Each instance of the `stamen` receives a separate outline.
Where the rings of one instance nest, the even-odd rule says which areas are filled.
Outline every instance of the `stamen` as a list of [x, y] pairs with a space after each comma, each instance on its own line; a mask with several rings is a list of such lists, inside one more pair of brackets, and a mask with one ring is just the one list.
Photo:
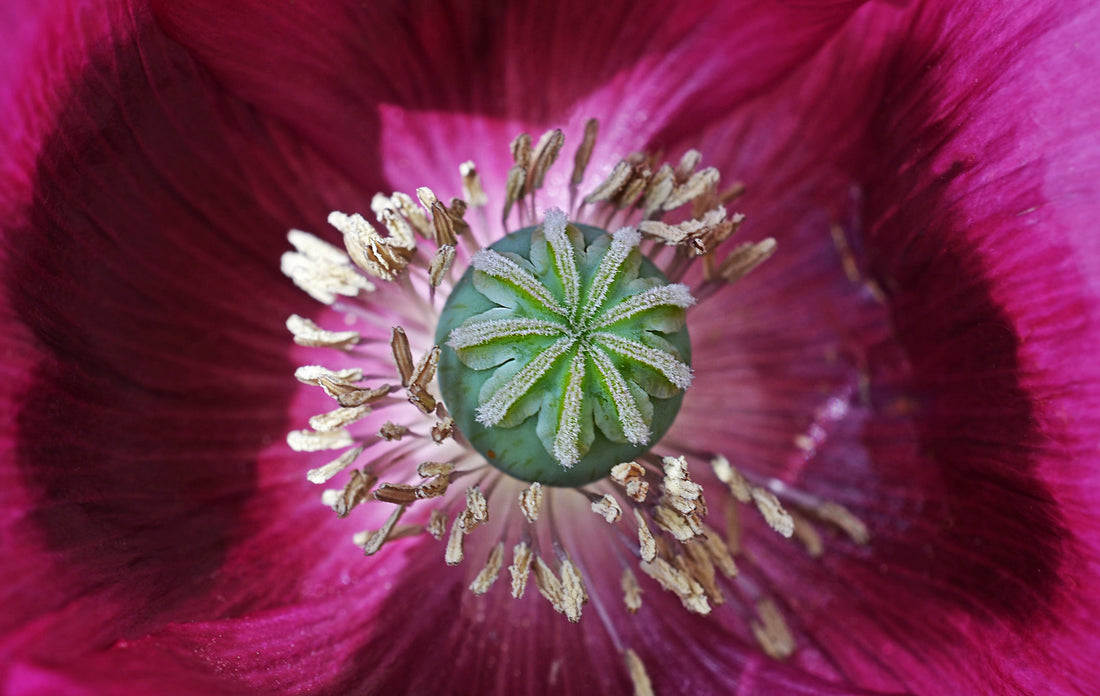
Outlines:
[[309, 420], [309, 424], [312, 429], [319, 432], [336, 430], [348, 426], [362, 418], [370, 412], [370, 406], [363, 405], [349, 408], [341, 407], [329, 412], [313, 416]]
[[533, 558], [533, 554], [526, 543], [521, 541], [513, 547], [513, 562], [509, 567], [511, 579], [511, 593], [514, 598], [518, 599], [522, 597], [525, 591]]
[[484, 595], [495, 582], [498, 576], [502, 566], [502, 559], [504, 546], [502, 542], [495, 545], [491, 550], [485, 565], [468, 588], [476, 595]]
[[401, 505], [394, 509], [394, 510], [384, 524], [382, 528], [370, 534], [363, 543], [364, 554], [368, 556], [372, 555], [378, 552], [389, 537], [397, 522], [404, 513], [405, 506]]
[[543, 495], [541, 483], [535, 482], [529, 487], [521, 491], [519, 495], [519, 506], [525, 518], [532, 523], [538, 521]]
[[459, 564], [464, 559], [463, 538], [466, 531], [461, 522], [461, 515], [454, 520], [452, 525], [450, 535], [447, 542], [445, 553], [445, 563], [449, 566], [454, 566]]
[[401, 377], [402, 386], [407, 387], [409, 386], [414, 370], [413, 360], [409, 342], [404, 329], [398, 326], [392, 328], [392, 332], [391, 345], [394, 359]]
[[676, 595], [687, 610], [699, 614], [707, 614], [711, 611], [705, 591], [701, 584], [689, 574], [674, 566], [663, 558], [657, 557], [651, 562], [642, 562], [639, 567], [649, 576], [655, 580], [666, 590]]
[[642, 607], [642, 595], [643, 591], [638, 582], [636, 577], [630, 568], [625, 568], [621, 578], [621, 585], [624, 595], [624, 603], [627, 609], [631, 614], [635, 614]]
[[783, 660], [793, 654], [795, 646], [794, 639], [778, 607], [770, 600], [765, 599], [756, 604], [756, 611], [760, 621], [752, 621], [751, 628], [753, 635], [764, 652], [771, 657], [778, 660]]
[[591, 118], [586, 121], [582, 141], [577, 150], [574, 159], [574, 166], [570, 181], [574, 187], [579, 185], [582, 181], [593, 151], [598, 133], [599, 126], [598, 119]]
[[431, 438], [436, 444], [441, 444], [449, 438], [453, 436], [455, 429], [455, 424], [454, 419], [448, 416], [433, 424], [431, 431]]
[[644, 562], [653, 562], [657, 554], [656, 542], [642, 514], [636, 507], [634, 513], [638, 528], [639, 548], [639, 552], [641, 557]]
[[364, 450], [364, 446], [359, 446], [348, 450], [335, 459], [323, 466], [318, 468], [312, 469], [307, 472], [307, 478], [311, 483], [318, 484], [323, 484], [352, 464]]
[[527, 180], [527, 188], [528, 192], [541, 189], [543, 185], [545, 175], [557, 159], [564, 143], [564, 137], [561, 129], [554, 129], [543, 134], [534, 150]]
[[621, 518], [622, 510], [616, 499], [609, 495], [605, 494], [591, 501], [591, 509], [597, 514], [603, 517], [608, 524], [612, 524], [616, 522]]
[[644, 468], [636, 462], [631, 461], [618, 464], [611, 469], [610, 477], [616, 483], [624, 487], [628, 496], [638, 503], [644, 502], [649, 490], [649, 484], [644, 478]]
[[373, 291], [376, 286], [356, 271], [347, 255], [335, 247], [305, 232], [293, 230], [287, 236], [298, 252], [285, 252], [281, 259], [281, 271], [301, 289], [318, 301], [327, 305], [334, 304], [337, 295], [355, 297], [361, 291]]
[[342, 383], [350, 385], [363, 379], [363, 371], [359, 368], [351, 368], [334, 371], [320, 366], [311, 365], [298, 367], [295, 372], [295, 378], [302, 383], [320, 386], [320, 379], [325, 378], [335, 383]]
[[293, 335], [296, 344], [309, 347], [324, 347], [347, 350], [358, 343], [361, 339], [361, 335], [355, 331], [332, 332], [324, 330], [310, 320], [295, 314], [289, 317], [286, 322], [287, 328]]
[[717, 454], [711, 461], [712, 467], [720, 481], [727, 484], [732, 495], [739, 501], [743, 503], [749, 503], [752, 499], [751, 487], [740, 472], [732, 466], [726, 457]]
[[784, 537], [791, 537], [794, 531], [794, 522], [790, 515], [783, 507], [774, 494], [756, 486], [752, 491], [753, 502], [770, 527]]
[[438, 509], [433, 509], [430, 514], [428, 523], [425, 530], [434, 538], [439, 542], [443, 537], [446, 532], [446, 524], [447, 522], [446, 515]]
[[719, 266], [711, 280], [722, 279], [731, 283], [740, 279], [756, 268], [769, 258], [778, 249], [775, 239], [769, 238], [757, 243], [746, 243], [735, 248]]
[[[353, 262], [360, 268], [368, 273], [384, 280], [392, 280], [407, 267], [415, 249], [415, 243], [409, 233], [408, 237], [398, 226], [399, 236], [382, 237], [362, 216], [355, 214], [349, 216], [334, 210], [328, 217], [328, 223], [344, 234], [345, 246]], [[383, 216], [393, 222], [383, 210]]]
[[388, 421], [380, 427], [379, 434], [386, 441], [399, 441], [410, 431], [406, 426], [395, 423], [391, 421]]
[[287, 438], [287, 444], [293, 450], [299, 452], [311, 452], [346, 448], [353, 444], [353, 439], [346, 429], [341, 428], [333, 430], [319, 432], [311, 430], [295, 430], [288, 433]]
[[366, 468], [361, 471], [352, 470], [349, 482], [345, 485], [344, 489], [331, 492], [326, 490], [323, 496], [323, 502], [334, 510], [340, 518], [346, 517], [355, 507], [367, 499], [373, 486], [377, 481], [377, 476]]
[[869, 543], [870, 535], [866, 525], [842, 505], [832, 502], [826, 501], [816, 508], [815, 512], [819, 518], [835, 525], [843, 531], [856, 543], [862, 545]]
[[483, 189], [477, 169], [473, 161], [468, 161], [460, 164], [460, 173], [462, 180], [463, 195], [470, 205], [474, 207], [481, 207], [487, 205], [488, 198]]
[[633, 696], [654, 696], [654, 693], [651, 681], [641, 660], [633, 650], [628, 648], [624, 653], [624, 657], [633, 686]]
[[440, 286], [443, 280], [449, 273], [456, 255], [456, 250], [455, 246], [450, 244], [441, 246], [433, 257], [429, 267], [429, 283], [432, 288], [436, 288]]

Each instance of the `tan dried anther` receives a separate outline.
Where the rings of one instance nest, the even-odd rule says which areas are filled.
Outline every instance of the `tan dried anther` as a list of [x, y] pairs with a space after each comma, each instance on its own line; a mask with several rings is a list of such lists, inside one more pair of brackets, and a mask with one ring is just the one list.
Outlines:
[[543, 494], [541, 483], [535, 482], [528, 487], [522, 490], [519, 494], [519, 506], [524, 516], [529, 522], [533, 523], [538, 520]]
[[428, 387], [435, 376], [441, 351], [439, 346], [433, 346], [421, 359], [413, 369], [409, 377], [409, 382], [407, 386], [410, 401], [426, 414], [432, 413], [436, 408], [437, 402], [428, 391]]
[[588, 595], [584, 583], [582, 575], [571, 560], [567, 558], [561, 563], [562, 604], [562, 612], [570, 622], [575, 623], [579, 621], [582, 613], [583, 604], [588, 601]]
[[379, 428], [379, 436], [388, 441], [399, 441], [410, 431], [406, 426], [395, 423], [391, 421], [388, 421]]
[[350, 408], [371, 404], [381, 399], [392, 391], [391, 385], [384, 385], [374, 388], [356, 388], [346, 389], [345, 385], [337, 386], [329, 381], [321, 385], [329, 395], [335, 397], [339, 406]]
[[414, 371], [414, 364], [409, 341], [403, 328], [399, 326], [392, 327], [391, 346], [393, 355], [401, 380], [402, 386], [408, 387]]
[[684, 183], [676, 187], [672, 193], [662, 204], [661, 208], [665, 211], [671, 211], [705, 194], [716, 187], [720, 179], [719, 171], [711, 166], [691, 175]]
[[322, 377], [349, 384], [363, 380], [362, 368], [350, 368], [338, 370], [333, 370], [316, 365], [299, 366], [295, 371], [295, 378], [301, 383], [319, 386]]
[[326, 482], [352, 464], [364, 450], [364, 446], [360, 446], [347, 450], [338, 457], [321, 467], [309, 470], [307, 473], [307, 479], [314, 484], [321, 484]]
[[355, 443], [346, 429], [340, 428], [334, 430], [319, 432], [312, 430], [295, 430], [288, 433], [287, 438], [287, 445], [296, 452], [311, 452], [346, 448], [351, 446]]
[[461, 523], [461, 516], [458, 516], [452, 524], [445, 551], [445, 563], [450, 566], [458, 565], [464, 558], [463, 540], [466, 531]]
[[484, 595], [495, 582], [498, 576], [502, 566], [504, 542], [500, 542], [493, 547], [489, 555], [485, 565], [468, 588], [476, 595]]
[[510, 150], [515, 164], [525, 169], [529, 168], [532, 158], [533, 149], [531, 136], [524, 132], [516, 136], [510, 144]]
[[355, 331], [334, 332], [321, 329], [317, 324], [306, 318], [293, 314], [286, 321], [287, 328], [293, 335], [293, 339], [296, 344], [309, 347], [324, 347], [342, 350], [347, 350], [358, 343], [361, 339], [361, 335]]
[[526, 188], [528, 192], [541, 189], [547, 172], [557, 159], [564, 144], [564, 135], [560, 129], [554, 129], [544, 133], [540, 138], [532, 154]]
[[639, 548], [640, 555], [643, 561], [650, 562], [656, 558], [657, 553], [656, 542], [648, 526], [642, 513], [635, 507], [634, 513], [638, 528]]
[[643, 502], [648, 495], [649, 485], [645, 478], [645, 469], [635, 461], [621, 463], [612, 468], [610, 476], [613, 481], [623, 487], [630, 498], [637, 502]]
[[794, 526], [793, 537], [802, 543], [805, 548], [808, 555], [813, 558], [820, 558], [824, 552], [824, 544], [820, 535], [814, 527], [808, 520], [794, 512], [788, 511], [794, 522]]
[[633, 687], [633, 696], [654, 696], [654, 692], [650, 678], [643, 663], [634, 650], [628, 648], [624, 653], [624, 658]]
[[738, 574], [737, 568], [728, 545], [719, 533], [704, 524], [703, 527], [704, 535], [700, 543], [709, 556], [710, 560], [725, 577], [732, 578]]
[[563, 613], [564, 606], [563, 601], [563, 590], [561, 582], [540, 555], [535, 560], [533, 568], [536, 586], [543, 597], [548, 600], [556, 611]]
[[691, 480], [685, 457], [664, 457], [663, 462], [665, 476], [661, 484], [663, 502], [686, 516], [697, 514], [705, 514], [706, 510], [702, 486]]
[[690, 575], [662, 558], [658, 557], [653, 562], [642, 562], [639, 566], [643, 572], [659, 583], [664, 589], [677, 595], [684, 607], [693, 613], [706, 614], [710, 613], [710, 608], [705, 591], [701, 584]]
[[574, 157], [574, 165], [570, 181], [573, 186], [579, 185], [582, 181], [593, 151], [598, 134], [599, 126], [598, 119], [591, 118], [586, 121], [582, 141], [578, 147]]
[[[360, 268], [370, 274], [385, 280], [393, 280], [406, 268], [415, 251], [415, 241], [398, 226], [397, 236], [392, 235], [387, 237], [381, 236], [374, 227], [359, 214], [347, 215], [334, 210], [328, 217], [328, 223], [343, 233], [345, 246], [353, 262]], [[383, 210], [384, 217], [388, 211]]]
[[737, 246], [718, 266], [711, 280], [722, 279], [731, 283], [740, 279], [759, 266], [771, 256], [777, 250], [777, 243], [772, 237], [756, 243], [747, 243]]
[[440, 286], [452, 267], [456, 252], [455, 246], [451, 244], [446, 244], [438, 248], [429, 265], [429, 285], [434, 288]]
[[815, 514], [822, 520], [833, 524], [842, 530], [857, 544], [866, 545], [870, 539], [870, 534], [866, 525], [845, 507], [839, 504], [827, 501], [823, 503], [814, 510]]
[[772, 529], [783, 536], [789, 538], [794, 534], [794, 523], [793, 519], [773, 493], [759, 487], [755, 487], [751, 490], [754, 504], [765, 520]]
[[654, 510], [654, 520], [659, 527], [670, 534], [679, 541], [684, 542], [689, 541], [703, 533], [699, 522], [694, 515], [686, 516], [677, 510], [663, 503], [656, 506]]
[[312, 429], [319, 432], [331, 431], [343, 428], [361, 419], [370, 412], [370, 406], [364, 405], [350, 408], [341, 407], [329, 412], [312, 416], [309, 420], [309, 424]]
[[429, 478], [437, 476], [444, 476], [448, 475], [454, 471], [455, 465], [451, 462], [442, 462], [426, 461], [418, 465], [417, 470], [418, 477]]
[[416, 496], [420, 499], [428, 499], [444, 496], [448, 489], [450, 484], [450, 478], [446, 475], [439, 475], [429, 479], [416, 486]]
[[591, 508], [593, 512], [603, 517], [608, 524], [612, 524], [616, 522], [621, 518], [622, 510], [617, 500], [611, 495], [605, 494], [591, 501]]
[[373, 486], [377, 481], [377, 475], [365, 469], [363, 471], [352, 470], [349, 481], [342, 490], [326, 491], [322, 501], [334, 510], [340, 518], [345, 517], [358, 505], [367, 499]]
[[447, 519], [445, 514], [437, 509], [435, 509], [430, 512], [429, 520], [425, 528], [430, 535], [438, 541], [441, 540], [446, 532]]
[[441, 444], [449, 438], [453, 436], [455, 429], [455, 424], [454, 419], [448, 416], [433, 424], [431, 431], [431, 437], [434, 442]]
[[718, 479], [727, 485], [732, 495], [739, 501], [743, 503], [749, 503], [752, 499], [751, 487], [740, 472], [730, 464], [727, 458], [721, 455], [717, 455], [711, 461], [712, 467]]
[[431, 205], [433, 232], [433, 241], [439, 246], [448, 245], [453, 246], [457, 244], [457, 234], [455, 220], [441, 201], [436, 201]]
[[475, 164], [473, 161], [467, 161], [459, 165], [460, 175], [462, 179], [463, 196], [472, 207], [480, 207], [484, 206], [488, 203], [488, 199], [481, 182], [480, 177]]
[[417, 492], [417, 487], [409, 484], [383, 483], [373, 492], [374, 499], [383, 502], [400, 505], [406, 505], [413, 502], [418, 499]]
[[507, 176], [505, 190], [505, 197], [502, 216], [502, 221], [507, 221], [513, 207], [523, 194], [527, 176], [527, 171], [525, 167], [517, 164], [510, 169]]
[[620, 583], [623, 593], [624, 603], [628, 611], [632, 614], [636, 613], [642, 606], [642, 590], [633, 571], [629, 568], [624, 568]]
[[390, 536], [397, 522], [403, 514], [405, 509], [404, 504], [394, 509], [381, 528], [374, 532], [369, 534], [362, 544], [365, 555], [369, 556], [378, 552]]
[[456, 518], [466, 532], [470, 532], [482, 524], [488, 521], [489, 514], [487, 500], [477, 484], [466, 489], [465, 495], [466, 499], [466, 509]]
[[750, 625], [754, 637], [764, 652], [773, 659], [782, 660], [793, 654], [795, 646], [794, 639], [778, 607], [771, 600], [765, 599], [756, 603], [756, 610], [759, 621], [753, 620]]
[[682, 571], [687, 573], [700, 583], [710, 601], [717, 606], [725, 603], [725, 598], [717, 584], [717, 578], [713, 561], [705, 545], [699, 542], [682, 545], [687, 555], [677, 555], [676, 564]]
[[675, 178], [678, 183], [686, 182], [692, 176], [702, 159], [702, 153], [695, 149], [689, 149], [681, 156], [674, 173]]
[[511, 579], [511, 594], [515, 599], [521, 598], [525, 592], [533, 558], [533, 554], [527, 544], [521, 541], [513, 547], [513, 561], [509, 568]]
[[631, 164], [624, 160], [620, 160], [611, 171], [607, 178], [585, 197], [584, 202], [590, 204], [609, 200], [617, 194], [628, 182], [632, 176], [633, 168]]
[[319, 302], [332, 305], [338, 295], [354, 297], [361, 291], [372, 291], [376, 287], [352, 266], [348, 254], [308, 233], [298, 230], [290, 230], [287, 238], [298, 251], [284, 253], [281, 258], [281, 271], [301, 289]]

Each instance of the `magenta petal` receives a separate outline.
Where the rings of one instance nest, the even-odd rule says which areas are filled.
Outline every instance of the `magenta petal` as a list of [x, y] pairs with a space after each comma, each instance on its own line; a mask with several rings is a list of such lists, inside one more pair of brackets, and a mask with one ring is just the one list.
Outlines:
[[680, 132], [694, 130], [699, 118], [719, 116], [732, 105], [759, 92], [811, 55], [861, 3], [856, 1], [803, 4], [740, 2], [687, 3], [676, 7], [606, 2], [595, 15], [589, 2], [485, 4], [476, 8], [467, 3], [345, 3], [332, 1], [284, 6], [276, 13], [265, 3], [225, 3], [198, 1], [154, 3], [167, 32], [187, 47], [224, 85], [264, 111], [284, 119], [348, 171], [362, 175], [379, 169], [378, 152], [360, 135], [378, 130], [377, 105], [386, 103], [423, 111], [453, 111], [553, 125], [592, 94], [603, 93], [598, 102], [616, 107], [609, 115], [637, 127], [648, 120]]

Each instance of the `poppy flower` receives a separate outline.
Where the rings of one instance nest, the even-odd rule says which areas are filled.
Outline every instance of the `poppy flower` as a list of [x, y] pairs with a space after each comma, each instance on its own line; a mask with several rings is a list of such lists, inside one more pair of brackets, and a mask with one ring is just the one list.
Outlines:
[[[1097, 7], [1087, 2], [695, 3], [667, 6], [511, 3], [58, 2], [6, 4], [0, 15], [2, 354], [0, 686], [9, 694], [238, 693], [1088, 693], [1095, 683], [1100, 595], [1098, 289], [1100, 253], [1089, 231], [1098, 209]], [[448, 300], [462, 291], [476, 311], [458, 315]]]

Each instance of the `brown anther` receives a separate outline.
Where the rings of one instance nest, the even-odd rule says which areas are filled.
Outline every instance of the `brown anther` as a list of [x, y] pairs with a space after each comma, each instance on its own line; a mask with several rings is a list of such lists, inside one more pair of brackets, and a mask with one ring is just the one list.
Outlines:
[[309, 420], [310, 427], [316, 431], [331, 431], [343, 428], [361, 419], [370, 412], [370, 406], [362, 405], [362, 406], [347, 408], [341, 407], [329, 412], [312, 416]]
[[413, 374], [414, 367], [412, 355], [409, 342], [406, 333], [402, 327], [398, 326], [392, 328], [391, 346], [396, 365], [401, 377], [402, 386], [408, 387]]
[[388, 483], [382, 483], [373, 493], [373, 497], [378, 501], [400, 505], [406, 505], [415, 501], [418, 499], [416, 486], [406, 484]]
[[778, 607], [770, 599], [764, 599], [756, 603], [756, 609], [759, 621], [753, 620], [750, 625], [753, 634], [761, 648], [766, 654], [774, 659], [783, 660], [793, 654], [795, 646], [794, 639]]
[[586, 121], [582, 141], [578, 147], [574, 157], [574, 166], [570, 181], [573, 186], [579, 185], [582, 181], [596, 143], [599, 127], [598, 119], [591, 118]]
[[753, 502], [769, 526], [775, 531], [785, 537], [790, 538], [794, 531], [794, 521], [773, 493], [755, 486], [752, 490]]
[[346, 448], [352, 446], [353, 440], [348, 432], [344, 428], [320, 432], [312, 430], [295, 430], [288, 433], [286, 440], [289, 447], [296, 452], [311, 452]]
[[649, 485], [645, 478], [645, 469], [635, 461], [620, 463], [611, 469], [611, 479], [616, 483], [624, 487], [628, 496], [637, 502], [643, 502], [648, 494]]
[[338, 457], [321, 467], [309, 470], [307, 473], [307, 479], [314, 484], [321, 484], [326, 482], [338, 473], [352, 464], [364, 450], [364, 446], [360, 446], [347, 450]]
[[701, 584], [689, 574], [671, 564], [663, 558], [659, 557], [651, 562], [642, 562], [639, 566], [643, 572], [658, 582], [664, 589], [677, 595], [685, 608], [694, 613], [707, 614], [711, 611], [704, 589]]
[[485, 565], [468, 588], [476, 595], [484, 595], [495, 582], [498, 576], [502, 566], [503, 548], [503, 541], [493, 547], [489, 555]]
[[439, 287], [451, 269], [456, 253], [454, 245], [442, 245], [437, 251], [430, 262], [429, 269], [429, 283], [431, 287]]
[[521, 133], [514, 139], [510, 145], [511, 153], [516, 166], [522, 167], [525, 170], [529, 168], [531, 163], [533, 150], [532, 145], [532, 137], [527, 133]]
[[625, 185], [621, 188], [619, 192], [609, 200], [617, 209], [623, 209], [635, 204], [648, 186], [653, 172], [647, 168], [637, 168], [632, 172], [631, 176]]
[[527, 172], [526, 168], [517, 164], [512, 167], [508, 172], [505, 189], [505, 197], [502, 216], [502, 221], [506, 222], [511, 212], [513, 206], [520, 198], [523, 194], [527, 176]]
[[533, 482], [529, 487], [522, 490], [519, 494], [519, 506], [524, 516], [529, 522], [533, 523], [538, 520], [543, 494], [541, 484], [537, 482]]
[[320, 380], [326, 378], [332, 381], [348, 384], [355, 388], [352, 383], [357, 382], [363, 379], [363, 371], [359, 368], [349, 368], [335, 371], [316, 365], [299, 366], [295, 371], [295, 378], [300, 382], [320, 387]]
[[472, 161], [461, 163], [459, 169], [462, 180], [463, 195], [470, 205], [474, 207], [480, 207], [485, 206], [488, 202], [488, 198], [484, 191], [475, 163]]
[[629, 568], [625, 568], [621, 578], [621, 585], [624, 595], [624, 602], [627, 609], [631, 614], [636, 613], [640, 608], [642, 604], [642, 589], [639, 584], [635, 575]]
[[450, 462], [440, 462], [426, 461], [418, 465], [417, 470], [418, 477], [429, 478], [436, 476], [444, 476], [448, 475], [454, 471], [455, 465]]
[[394, 510], [380, 529], [370, 534], [363, 543], [364, 554], [368, 556], [372, 555], [378, 552], [386, 541], [390, 536], [397, 522], [404, 512], [405, 508], [403, 505], [398, 507]]
[[616, 522], [621, 518], [622, 512], [621, 506], [613, 496], [605, 494], [597, 497], [591, 501], [591, 509], [597, 514], [603, 517], [607, 523], [612, 524]]
[[437, 201], [431, 205], [433, 230], [434, 230], [433, 240], [438, 246], [449, 245], [454, 246], [457, 242], [457, 237], [455, 229], [454, 221], [444, 205], [441, 202]]
[[525, 591], [533, 557], [531, 550], [525, 542], [520, 542], [513, 547], [513, 561], [509, 568], [511, 579], [511, 593], [514, 598], [521, 598]]
[[[390, 393], [392, 389], [389, 385], [382, 385], [378, 387], [370, 389], [352, 389], [334, 395], [338, 404], [343, 407], [352, 408], [373, 403]], [[327, 387], [325, 391], [330, 391]]]
[[588, 601], [588, 595], [584, 583], [582, 575], [571, 560], [566, 558], [561, 565], [562, 603], [562, 612], [570, 622], [576, 623], [580, 620], [583, 604]]
[[589, 204], [609, 200], [623, 188], [632, 176], [633, 166], [624, 160], [620, 160], [615, 166], [607, 178], [585, 197], [584, 201]]
[[472, 531], [477, 527], [488, 521], [488, 507], [486, 499], [476, 484], [466, 489], [465, 495], [466, 499], [466, 508], [457, 518], [458, 522], [466, 532]]
[[546, 132], [541, 136], [533, 152], [526, 184], [527, 192], [541, 189], [547, 172], [557, 159], [564, 143], [564, 135], [560, 129], [555, 129]]
[[742, 527], [739, 512], [737, 506], [731, 505], [727, 505], [725, 509], [725, 518], [726, 524], [725, 543], [731, 555], [736, 556], [742, 552], [741, 533]]
[[461, 522], [461, 516], [457, 517], [452, 525], [445, 552], [445, 563], [450, 566], [458, 565], [464, 559], [463, 539], [466, 531]]
[[718, 455], [711, 460], [712, 467], [717, 477], [728, 486], [731, 493], [737, 500], [743, 503], [749, 503], [752, 499], [751, 487], [738, 470], [731, 465], [727, 458], [722, 455]]
[[388, 421], [380, 427], [379, 435], [387, 441], [398, 441], [402, 439], [404, 435], [408, 433], [409, 429], [405, 426]]
[[448, 416], [433, 424], [431, 431], [431, 437], [434, 442], [441, 444], [454, 434], [455, 424], [454, 419]]
[[416, 497], [420, 499], [429, 499], [443, 496], [449, 488], [450, 482], [450, 477], [446, 475], [438, 475], [427, 480], [416, 486]]
[[720, 177], [718, 170], [710, 167], [694, 173], [685, 183], [676, 187], [670, 195], [661, 206], [663, 211], [671, 211], [705, 194], [716, 186]]
[[633, 686], [633, 696], [654, 696], [654, 692], [651, 681], [643, 663], [637, 654], [633, 650], [628, 648], [624, 653], [624, 658]]
[[689, 574], [700, 583], [710, 601], [717, 606], [725, 603], [725, 598], [717, 584], [714, 564], [705, 544], [700, 542], [683, 544], [687, 556], [681, 555], [676, 558], [677, 566], [683, 571]]
[[710, 280], [722, 279], [732, 283], [740, 279], [759, 266], [771, 256], [777, 250], [777, 243], [772, 237], [756, 243], [746, 243], [738, 246], [720, 263], [715, 271], [715, 276]]
[[[396, 235], [382, 237], [362, 216], [355, 214], [350, 216], [334, 211], [328, 217], [329, 223], [343, 233], [345, 246], [353, 262], [360, 268], [370, 274], [385, 280], [393, 280], [406, 268], [415, 251], [415, 243], [410, 234], [406, 234], [398, 221], [392, 219], [388, 221], [397, 231]], [[393, 212], [389, 211], [390, 218], [397, 218]], [[383, 210], [384, 217], [388, 210]]]
[[345, 517], [358, 505], [367, 499], [373, 486], [377, 481], [377, 475], [365, 469], [361, 471], [352, 469], [349, 481], [330, 504], [339, 517]]
[[287, 328], [293, 335], [293, 339], [296, 344], [309, 347], [324, 347], [342, 350], [347, 350], [358, 343], [361, 339], [361, 335], [355, 331], [349, 331], [337, 332], [324, 330], [312, 321], [293, 313], [286, 321]]
[[824, 552], [824, 544], [821, 537], [812, 524], [806, 519], [800, 515], [791, 511], [787, 511], [794, 521], [794, 529], [793, 534], [794, 538], [801, 542], [805, 548], [809, 556], [813, 558], [820, 558]]
[[417, 406], [423, 413], [430, 414], [436, 409], [437, 401], [428, 391], [428, 387], [435, 376], [441, 350], [438, 346], [433, 346], [431, 350], [423, 356], [411, 373], [407, 387], [410, 402]]
[[438, 541], [442, 539], [446, 531], [447, 518], [444, 513], [437, 509], [433, 509], [430, 514], [428, 523], [425, 528], [430, 535]]
[[703, 527], [704, 535], [701, 540], [701, 544], [708, 554], [712, 562], [725, 577], [731, 578], [737, 575], [738, 571], [728, 546], [719, 533], [704, 524]]
[[642, 513], [635, 507], [634, 513], [638, 528], [639, 548], [640, 555], [643, 561], [650, 562], [656, 558], [657, 553], [656, 542], [648, 526]]
[[870, 535], [866, 525], [846, 508], [839, 504], [827, 501], [818, 506], [813, 512], [822, 520], [833, 524], [842, 530], [856, 543], [862, 545], [869, 543]]
[[643, 217], [648, 219], [661, 212], [664, 203], [672, 193], [676, 184], [672, 168], [666, 163], [661, 166], [651, 178], [643, 200]]

